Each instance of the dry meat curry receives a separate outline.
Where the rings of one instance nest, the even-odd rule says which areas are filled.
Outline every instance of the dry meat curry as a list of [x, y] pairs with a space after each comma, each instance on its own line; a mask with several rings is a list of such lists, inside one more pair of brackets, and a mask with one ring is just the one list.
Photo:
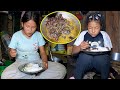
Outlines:
[[[72, 41], [76, 38], [77, 38], [78, 35], [80, 31], [80, 25], [81, 27], [80, 22], [74, 15], [73, 17], [73, 15], [67, 12], [61, 12], [63, 13], [59, 12], [54, 12], [56, 13], [53, 13], [49, 15], [44, 18], [41, 24], [41, 31], [42, 33], [45, 38], [53, 43], [62, 44], [68, 43]], [[70, 15], [67, 16], [67, 14], [70, 14]], [[63, 14], [64, 13], [66, 14]], [[52, 15], [53, 14], [55, 15]]]

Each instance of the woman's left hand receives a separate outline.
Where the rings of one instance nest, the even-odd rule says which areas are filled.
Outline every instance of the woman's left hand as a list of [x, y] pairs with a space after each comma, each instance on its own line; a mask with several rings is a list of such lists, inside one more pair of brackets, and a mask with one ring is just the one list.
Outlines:
[[43, 66], [46, 68], [44, 69], [48, 69], [48, 61], [43, 61]]

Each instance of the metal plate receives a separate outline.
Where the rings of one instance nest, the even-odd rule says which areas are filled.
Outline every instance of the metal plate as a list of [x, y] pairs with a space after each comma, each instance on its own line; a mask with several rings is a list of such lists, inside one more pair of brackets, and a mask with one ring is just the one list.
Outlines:
[[[80, 33], [81, 29], [81, 24], [79, 19], [74, 15], [68, 12], [62, 11], [55, 11], [57, 12], [53, 12], [45, 16], [42, 21], [40, 25], [40, 31], [46, 40], [47, 40], [53, 43], [58, 44], [64, 44], [69, 43], [73, 41], [77, 38]], [[69, 22], [69, 26], [74, 28], [68, 30], [71, 32], [68, 34], [66, 34], [62, 33], [62, 35], [60, 31], [59, 33], [59, 30], [62, 31], [66, 29], [58, 29], [60, 30], [56, 29], [55, 30], [58, 30], [59, 34], [58, 40], [56, 40], [53, 38], [51, 36], [49, 32], [50, 30], [54, 30], [53, 29], [51, 29], [49, 30], [46, 25], [46, 21], [47, 23], [50, 17], [51, 19], [50, 15], [51, 16], [53, 17], [51, 18], [54, 18], [58, 15], [62, 15], [62, 18]], [[57, 23], [59, 23], [59, 19], [58, 22], [55, 20], [58, 26], [56, 26], [57, 29], [60, 24]], [[51, 24], [51, 27], [53, 27], [53, 24]], [[54, 32], [53, 32], [54, 34], [56, 33]], [[55, 16], [53, 16], [51, 15], [53, 15]]]
[[[43, 64], [39, 64], [39, 67], [42, 67], [44, 69], [32, 72], [28, 72], [23, 69], [25, 68], [27, 64], [28, 64], [30, 63], [26, 63], [24, 64], [19, 66], [18, 69], [22, 72], [28, 74], [32, 74], [30, 75], [35, 74], [37, 74], [42, 72], [46, 70], [45, 69], [42, 65]], [[35, 64], [37, 64], [36, 62]]]
[[110, 54], [111, 51], [95, 51], [83, 50], [85, 51], [81, 51], [87, 54], [94, 55], [101, 55], [106, 54]]

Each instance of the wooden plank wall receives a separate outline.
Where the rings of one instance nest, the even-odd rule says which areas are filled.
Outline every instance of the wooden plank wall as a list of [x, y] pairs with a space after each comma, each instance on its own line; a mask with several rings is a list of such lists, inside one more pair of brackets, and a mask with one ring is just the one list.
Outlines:
[[106, 11], [106, 31], [109, 35], [111, 39], [113, 46], [113, 50], [111, 51], [116, 52], [120, 52], [120, 11]]

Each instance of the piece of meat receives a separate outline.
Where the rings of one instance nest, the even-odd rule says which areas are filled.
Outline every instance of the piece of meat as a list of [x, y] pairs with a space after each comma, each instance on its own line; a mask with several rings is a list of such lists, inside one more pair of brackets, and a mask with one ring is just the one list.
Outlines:
[[68, 38], [71, 40], [75, 39], [71, 36]]
[[[62, 14], [58, 14], [60, 15], [57, 15], [54, 17], [49, 18], [46, 23], [47, 24], [45, 24], [48, 31], [48, 33], [50, 37], [51, 38], [55, 38], [53, 39], [58, 40], [61, 35], [62, 34], [63, 34], [67, 35], [71, 33], [71, 29], [72, 29], [74, 28], [70, 25], [70, 21], [69, 21], [66, 19], [62, 17]], [[66, 37], [65, 36], [65, 38], [66, 38]]]
[[70, 34], [70, 30], [63, 30], [62, 33], [63, 34], [69, 35]]

